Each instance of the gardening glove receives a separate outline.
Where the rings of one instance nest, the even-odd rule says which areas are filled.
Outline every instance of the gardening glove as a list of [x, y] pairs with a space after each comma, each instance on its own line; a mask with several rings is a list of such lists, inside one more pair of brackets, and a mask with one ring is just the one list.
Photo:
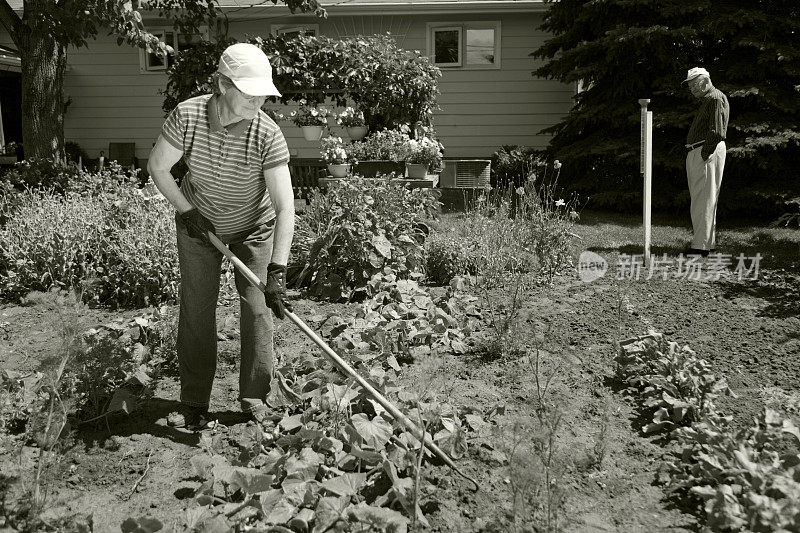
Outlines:
[[180, 215], [183, 222], [186, 226], [190, 237], [203, 240], [206, 243], [210, 244], [210, 241], [208, 237], [208, 232], [216, 233], [216, 231], [213, 224], [195, 208], [193, 208]]
[[273, 263], [269, 263], [267, 271], [267, 275], [266, 286], [264, 292], [265, 300], [267, 305], [279, 319], [283, 320], [285, 317], [285, 310], [293, 311], [291, 305], [284, 301], [286, 294], [286, 266]]

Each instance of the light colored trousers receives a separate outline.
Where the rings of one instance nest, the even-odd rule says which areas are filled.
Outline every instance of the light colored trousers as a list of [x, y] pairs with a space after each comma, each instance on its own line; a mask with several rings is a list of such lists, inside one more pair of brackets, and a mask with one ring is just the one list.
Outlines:
[[[217, 364], [217, 340], [216, 309], [219, 291], [222, 255], [212, 244], [190, 237], [180, 217], [176, 215], [177, 242], [181, 277], [180, 296], [180, 307], [177, 346], [181, 386], [180, 401], [185, 404], [200, 407], [208, 407]], [[237, 269], [234, 280], [240, 297], [240, 321], [241, 363], [239, 381], [239, 398], [242, 410], [246, 412], [264, 404], [270, 388], [274, 364], [273, 319], [262, 292], [251, 285]], [[218, 237], [261, 279], [266, 279], [267, 268], [272, 254], [274, 219], [250, 232]]]
[[701, 147], [697, 147], [689, 152], [686, 159], [686, 169], [691, 202], [690, 210], [693, 229], [693, 237], [691, 248], [709, 250], [715, 247], [716, 214], [726, 155], [726, 142], [719, 142], [708, 160], [704, 161], [701, 155]]

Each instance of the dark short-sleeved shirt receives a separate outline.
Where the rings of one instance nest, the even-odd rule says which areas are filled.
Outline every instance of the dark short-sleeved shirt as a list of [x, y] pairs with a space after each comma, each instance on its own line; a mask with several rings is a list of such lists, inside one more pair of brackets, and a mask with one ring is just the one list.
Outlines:
[[702, 159], [707, 159], [714, 150], [719, 142], [726, 140], [726, 135], [730, 111], [727, 97], [716, 88], [712, 88], [701, 100], [701, 105], [687, 135], [687, 144], [694, 144], [704, 140], [701, 151]]
[[261, 110], [252, 121], [244, 120], [223, 128], [217, 114], [213, 95], [202, 95], [182, 102], [169, 114], [160, 133], [169, 143], [182, 151], [189, 170], [181, 185], [181, 190], [187, 200], [212, 222], [220, 235], [228, 235], [251, 229], [274, 218], [275, 212], [266, 185], [264, 170], [287, 164], [290, 158], [285, 139], [278, 125]]

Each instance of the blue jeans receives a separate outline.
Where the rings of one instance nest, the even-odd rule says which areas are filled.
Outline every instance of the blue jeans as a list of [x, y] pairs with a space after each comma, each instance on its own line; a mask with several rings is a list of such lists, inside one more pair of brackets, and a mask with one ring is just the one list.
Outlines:
[[[177, 347], [181, 386], [180, 401], [186, 405], [208, 408], [217, 364], [217, 339], [216, 312], [223, 255], [212, 245], [190, 237], [180, 217], [176, 215], [177, 243], [181, 275], [180, 306]], [[266, 305], [263, 293], [236, 270], [235, 283], [240, 299], [240, 323], [241, 361], [239, 381], [239, 398], [243, 412], [265, 403], [273, 374], [274, 360], [273, 320], [272, 313]], [[272, 257], [274, 219], [252, 230], [232, 235], [217, 235], [260, 279], [266, 279], [268, 265]]]

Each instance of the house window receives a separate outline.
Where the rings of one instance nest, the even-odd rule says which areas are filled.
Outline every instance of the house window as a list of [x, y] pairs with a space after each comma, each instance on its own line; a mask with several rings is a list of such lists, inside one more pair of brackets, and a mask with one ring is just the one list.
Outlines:
[[449, 23], [428, 23], [428, 54], [436, 66], [448, 68], [477, 69], [500, 69], [500, 21], [493, 22], [467, 22], [456, 25]]
[[[194, 48], [204, 39], [203, 34], [187, 34], [181, 33], [171, 30], [164, 29], [162, 30], [151, 30], [151, 33], [157, 37], [166, 44], [172, 47], [175, 52], [183, 51]], [[156, 73], [165, 71], [172, 66], [174, 59], [174, 54], [162, 54], [154, 52], [148, 52], [144, 50], [140, 50], [140, 71], [144, 73], [148, 72], [152, 72]]]
[[462, 29], [459, 27], [452, 28], [436, 28], [432, 30], [433, 52], [434, 63], [439, 66], [461, 66], [461, 51]]
[[271, 24], [271, 35], [284, 36], [289, 38], [294, 37], [302, 33], [307, 36], [315, 37], [319, 35], [319, 25], [317, 24], [298, 25], [278, 24]]

